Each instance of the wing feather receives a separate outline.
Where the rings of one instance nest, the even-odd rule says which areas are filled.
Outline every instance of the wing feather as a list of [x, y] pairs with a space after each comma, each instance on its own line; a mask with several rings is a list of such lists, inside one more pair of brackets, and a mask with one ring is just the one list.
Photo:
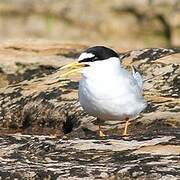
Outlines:
[[137, 84], [141, 90], [143, 87], [143, 79], [139, 72], [137, 70], [133, 65], [132, 67], [132, 74], [134, 79], [136, 80]]

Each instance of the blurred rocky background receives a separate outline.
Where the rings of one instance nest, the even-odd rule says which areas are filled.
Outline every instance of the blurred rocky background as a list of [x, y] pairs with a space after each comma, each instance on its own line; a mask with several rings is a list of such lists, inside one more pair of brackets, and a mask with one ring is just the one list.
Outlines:
[[63, 42], [77, 42], [91, 45], [94, 44], [102, 44], [120, 47], [122, 50], [133, 49], [148, 47], [166, 47], [173, 46], [177, 47], [180, 46], [180, 0], [123, 0], [92, 0], [88, 1], [80, 0], [42, 0], [38, 1], [34, 0], [0, 0], [0, 41], [9, 39], [30, 38], [38, 38], [56, 40]]

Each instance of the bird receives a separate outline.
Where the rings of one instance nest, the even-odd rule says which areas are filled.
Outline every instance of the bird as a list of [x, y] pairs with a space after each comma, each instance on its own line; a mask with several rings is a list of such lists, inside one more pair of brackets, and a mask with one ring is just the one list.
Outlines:
[[98, 135], [101, 137], [106, 136], [101, 127], [100, 122], [108, 120], [109, 121], [120, 121], [125, 122], [125, 128], [124, 126], [123, 136], [128, 136], [128, 127], [130, 118], [135, 118], [146, 108], [147, 104], [143, 96], [143, 78], [134, 66], [132, 66], [132, 72], [130, 72], [123, 67], [122, 63], [122, 59], [117, 52], [112, 49], [108, 47], [102, 46], [93, 46], [88, 48], [80, 54], [78, 60], [74, 62], [61, 67], [60, 69], [62, 70], [66, 69], [67, 71], [61, 75], [62, 77], [74, 73], [81, 72], [81, 78], [79, 82], [78, 95], [80, 103], [85, 112], [94, 117], [96, 117], [99, 123]]

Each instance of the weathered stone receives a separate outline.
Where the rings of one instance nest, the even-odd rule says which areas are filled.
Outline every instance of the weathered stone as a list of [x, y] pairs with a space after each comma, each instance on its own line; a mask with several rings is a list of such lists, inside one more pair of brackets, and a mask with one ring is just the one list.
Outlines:
[[[1, 161], [0, 166], [0, 175], [2, 179], [15, 178], [40, 179], [38, 178], [65, 179], [104, 179], [163, 179], [170, 178], [179, 179], [179, 162], [180, 146], [179, 141], [180, 119], [179, 82], [180, 66], [180, 49], [174, 49], [152, 48], [119, 53], [125, 57], [122, 61], [123, 64], [128, 70], [132, 64], [143, 74], [145, 81], [145, 89], [144, 93], [145, 97], [148, 102], [148, 107], [139, 117], [132, 121], [129, 130], [130, 136], [126, 138], [121, 136], [122, 129], [124, 128], [124, 124], [110, 121], [102, 122], [103, 128], [108, 136], [103, 139], [99, 139], [96, 133], [98, 127], [95, 118], [88, 115], [83, 111], [79, 104], [77, 96], [77, 92], [79, 76], [72, 77], [72, 80], [60, 77], [62, 72], [58, 69], [63, 64], [74, 61], [77, 56], [86, 46], [74, 45], [50, 44], [29, 42], [22, 44], [10, 43], [1, 45], [0, 49], [1, 53], [0, 63], [3, 64], [2, 69], [2, 74], [7, 77], [12, 76], [21, 77], [20, 79], [8, 80], [9, 85], [5, 84], [0, 88], [0, 127], [1, 131], [0, 144], [1, 147], [0, 154]], [[27, 75], [27, 71], [33, 67], [36, 63], [36, 70]], [[23, 64], [19, 74], [17, 63]], [[47, 58], [49, 61], [42, 61]]]
[[138, 141], [136, 136], [132, 138], [125, 139], [121, 138], [115, 139], [105, 139], [103, 140], [91, 139], [57, 140], [46, 136], [14, 135], [0, 136], [1, 158], [0, 177], [3, 179], [13, 178], [23, 179], [21, 178], [34, 179], [44, 178], [53, 179], [112, 179], [152, 179], [152, 180], [164, 178], [179, 179], [179, 148], [177, 144], [178, 143], [178, 136], [172, 136], [142, 137]]

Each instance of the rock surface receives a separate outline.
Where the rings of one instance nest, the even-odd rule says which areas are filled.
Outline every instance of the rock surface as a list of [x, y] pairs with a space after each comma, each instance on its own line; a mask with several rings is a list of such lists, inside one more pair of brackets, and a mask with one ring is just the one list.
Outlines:
[[97, 128], [97, 123], [95, 118], [89, 116], [83, 111], [78, 102], [77, 96], [77, 92], [79, 76], [72, 77], [72, 80], [61, 77], [61, 73], [58, 68], [64, 64], [71, 62], [75, 59], [86, 46], [74, 44], [65, 44], [42, 42], [11, 42], [5, 43], [0, 46], [0, 63], [1, 67], [0, 92], [0, 127], [1, 131], [0, 140], [0, 156], [1, 160], [0, 165], [0, 176], [4, 179], [24, 178], [31, 179], [47, 178], [48, 179], [113, 179], [179, 179], [180, 168], [180, 144], [179, 140], [180, 134], [180, 102], [179, 98], [180, 76], [180, 49], [174, 48], [167, 49], [163, 48], [155, 48], [136, 50], [120, 53], [126, 56], [123, 60], [123, 64], [128, 70], [132, 64], [142, 73], [145, 81], [144, 90], [145, 97], [148, 102], [148, 107], [136, 120], [132, 121], [129, 127], [130, 136], [126, 138], [121, 136], [122, 130], [125, 124], [114, 122], [107, 122], [103, 123], [103, 128], [108, 136], [103, 139], [99, 139], [96, 134]]
[[135, 137], [126, 139], [119, 138], [113, 139], [110, 138], [102, 140], [92, 139], [56, 140], [49, 137], [26, 136], [14, 135], [8, 136], [0, 136], [1, 158], [0, 174], [2, 179], [14, 178], [23, 179], [113, 179], [111, 180], [120, 179], [179, 179], [180, 164], [179, 157], [180, 147], [177, 140], [179, 136], [143, 137], [139, 138]]

